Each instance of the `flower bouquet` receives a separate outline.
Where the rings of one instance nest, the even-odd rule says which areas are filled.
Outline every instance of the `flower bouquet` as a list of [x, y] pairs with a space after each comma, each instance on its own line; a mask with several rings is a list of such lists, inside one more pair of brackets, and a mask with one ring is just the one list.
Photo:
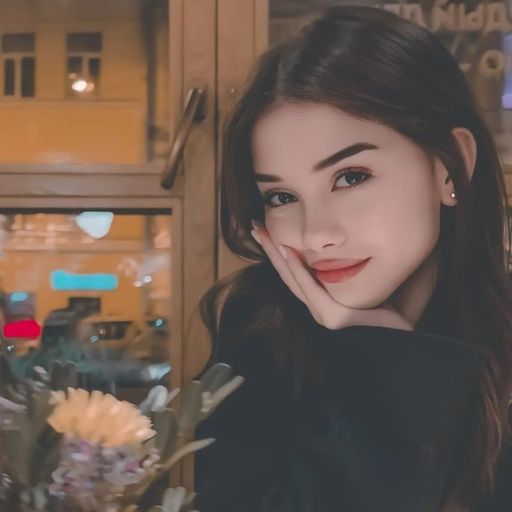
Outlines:
[[[213, 439], [193, 441], [196, 425], [211, 414], [219, 403], [242, 384], [243, 377], [233, 377], [231, 368], [224, 364], [213, 365], [200, 379], [191, 382], [181, 391], [177, 389], [170, 392], [163, 386], [154, 386], [138, 407], [99, 391], [76, 389], [77, 373], [74, 363], [54, 363], [48, 371], [36, 366], [28, 378], [16, 377], [4, 355], [0, 357], [0, 510], [12, 512], [139, 512], [138, 503], [146, 490], [184, 456], [212, 444]], [[189, 510], [194, 496], [181, 488], [170, 488], [164, 493], [162, 505], [154, 507], [149, 512], [177, 512]], [[170, 407], [174, 400], [180, 407]]]

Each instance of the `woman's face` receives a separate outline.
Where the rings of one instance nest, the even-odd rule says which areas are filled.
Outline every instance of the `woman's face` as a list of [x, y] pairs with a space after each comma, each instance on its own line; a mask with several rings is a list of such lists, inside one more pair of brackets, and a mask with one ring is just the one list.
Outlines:
[[373, 308], [387, 300], [405, 280], [412, 276], [433, 252], [439, 236], [441, 191], [430, 159], [417, 145], [392, 129], [370, 121], [359, 120], [331, 106], [313, 103], [291, 104], [278, 104], [263, 115], [254, 128], [252, 139], [252, 155], [258, 187], [265, 200], [265, 224], [272, 241], [295, 248], [308, 268], [320, 260], [333, 259], [370, 260], [358, 274], [341, 281], [321, 283], [331, 296], [342, 305], [354, 308]]

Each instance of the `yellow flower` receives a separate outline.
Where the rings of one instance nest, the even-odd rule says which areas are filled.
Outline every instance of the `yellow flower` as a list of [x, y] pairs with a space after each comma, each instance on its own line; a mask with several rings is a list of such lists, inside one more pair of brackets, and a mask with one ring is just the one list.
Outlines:
[[94, 443], [99, 443], [109, 447], [114, 447], [132, 444], [141, 443], [154, 436], [156, 432], [151, 429], [151, 421], [141, 413], [137, 407], [129, 402], [117, 400], [114, 396], [97, 391], [88, 392], [82, 389], [68, 388], [67, 399], [64, 392], [52, 392], [51, 403], [56, 405], [48, 420], [49, 424], [57, 431], [67, 436], [85, 440]]

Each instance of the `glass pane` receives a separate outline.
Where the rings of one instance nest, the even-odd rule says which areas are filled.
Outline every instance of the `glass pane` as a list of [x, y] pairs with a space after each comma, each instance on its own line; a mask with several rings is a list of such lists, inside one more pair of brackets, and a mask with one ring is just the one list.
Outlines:
[[88, 98], [96, 96], [96, 84], [92, 82], [86, 72], [84, 72], [84, 59], [87, 63], [87, 57], [73, 56], [68, 58], [68, 96], [76, 98]]
[[[17, 107], [16, 102], [0, 103], [0, 140], [14, 141], [1, 147], [0, 166], [33, 165], [36, 173], [45, 164], [79, 164], [95, 166], [96, 170], [118, 165], [120, 171], [139, 168], [152, 168], [146, 163], [156, 160], [162, 167], [169, 153], [171, 116], [169, 85], [169, 0], [32, 0], [28, 2], [0, 0], [0, 19], [5, 30], [0, 32], [0, 50], [24, 54], [3, 54], [4, 58], [16, 58], [16, 74], [12, 62], [2, 85], [5, 94], [24, 100], [34, 96], [42, 100]], [[31, 76], [34, 69], [31, 61], [25, 61], [25, 74], [21, 69], [21, 58], [35, 57], [35, 81]], [[31, 33], [25, 31], [15, 32], [14, 27], [30, 27]], [[87, 108], [77, 102], [82, 99], [88, 100]]]
[[4, 95], [11, 96], [15, 94], [15, 63], [14, 59], [6, 59], [4, 62]]
[[100, 77], [100, 64], [101, 62], [99, 58], [93, 58], [89, 59], [89, 77], [92, 82], [97, 86], [98, 86]]
[[171, 367], [169, 348], [170, 335], [171, 263], [170, 259], [171, 221], [170, 212], [128, 214], [101, 211], [97, 212], [37, 213], [8, 213], [0, 216], [0, 272], [2, 287], [0, 294], [1, 351], [7, 354], [18, 372], [27, 372], [36, 365], [46, 368], [55, 360], [72, 360], [77, 364], [82, 387], [111, 392], [120, 398], [138, 402], [153, 384], [169, 382]]
[[68, 62], [67, 66], [68, 72], [68, 76], [71, 78], [75, 78], [81, 75], [82, 73], [82, 66], [83, 58], [81, 57], [74, 56], [68, 58]]
[[407, 1], [393, 2], [372, 2], [365, 0], [270, 0], [269, 42], [271, 46], [283, 41], [299, 31], [302, 26], [321, 14], [323, 9], [336, 5], [357, 5], [376, 6], [390, 10], [405, 18], [424, 26], [434, 33], [454, 55], [472, 86], [492, 130], [496, 144], [504, 163], [512, 166], [512, 12], [509, 2], [462, 2], [449, 0], [440, 3], [441, 9], [436, 8], [434, 0], [418, 2]]
[[34, 33], [12, 33], [10, 34], [3, 34], [2, 39], [2, 50], [4, 53], [21, 52], [35, 52], [35, 37]]
[[102, 49], [102, 33], [72, 33], [67, 35], [67, 52], [100, 52]]
[[35, 93], [35, 58], [31, 57], [26, 57], [21, 59], [21, 97], [34, 97]]

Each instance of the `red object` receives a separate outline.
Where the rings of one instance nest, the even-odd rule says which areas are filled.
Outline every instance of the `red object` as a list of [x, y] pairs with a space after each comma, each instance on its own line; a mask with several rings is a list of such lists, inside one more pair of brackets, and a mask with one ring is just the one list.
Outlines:
[[324, 271], [320, 270], [315, 270], [314, 275], [321, 281], [328, 283], [335, 283], [343, 281], [349, 279], [357, 274], [365, 267], [369, 260], [368, 259], [350, 267], [332, 270], [328, 270]]
[[33, 318], [28, 320], [21, 320], [9, 322], [4, 325], [3, 330], [3, 336], [6, 338], [38, 338], [41, 333], [41, 328], [39, 324]]

